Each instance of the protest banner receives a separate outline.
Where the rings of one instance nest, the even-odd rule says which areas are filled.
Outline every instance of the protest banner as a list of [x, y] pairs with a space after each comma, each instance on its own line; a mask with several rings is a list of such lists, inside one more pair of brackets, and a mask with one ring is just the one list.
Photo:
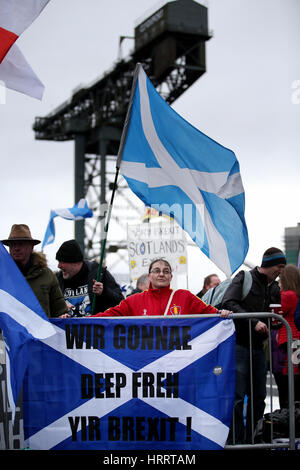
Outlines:
[[138, 277], [148, 272], [148, 268], [152, 260], [159, 258], [166, 258], [171, 265], [173, 273], [172, 287], [179, 285], [183, 288], [187, 288], [187, 245], [185, 235], [180, 226], [174, 221], [168, 222], [146, 223], [132, 225], [128, 225], [128, 235], [127, 242], [129, 262], [130, 281], [134, 283]]
[[32, 342], [30, 350], [30, 364], [23, 386], [24, 432], [26, 443], [30, 449], [81, 450], [173, 450], [221, 449], [225, 445], [232, 415], [235, 383], [235, 365], [234, 356], [235, 334], [233, 321], [215, 316], [203, 316], [172, 318], [153, 317], [141, 318], [113, 318], [51, 319], [57, 333], [45, 340]]

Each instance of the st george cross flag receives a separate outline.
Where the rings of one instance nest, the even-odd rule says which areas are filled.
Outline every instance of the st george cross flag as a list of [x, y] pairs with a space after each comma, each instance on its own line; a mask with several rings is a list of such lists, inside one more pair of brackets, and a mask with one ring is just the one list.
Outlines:
[[4, 82], [5, 87], [27, 95], [40, 100], [42, 99], [45, 87], [33, 70], [26, 60], [19, 48], [14, 44], [8, 52], [0, 65], [0, 80]]
[[59, 209], [51, 210], [50, 214], [50, 218], [45, 234], [42, 245], [42, 251], [45, 246], [54, 242], [55, 236], [55, 231], [54, 218], [59, 216], [65, 219], [77, 221], [75, 220], [81, 220], [87, 218], [93, 217], [93, 211], [89, 208], [86, 199], [81, 199], [78, 203], [74, 205], [74, 207], [66, 209]]
[[193, 318], [184, 316], [173, 318], [158, 317], [105, 319], [95, 318], [69, 319], [50, 319], [56, 330], [56, 335], [31, 345], [30, 362], [23, 389], [24, 437], [29, 448], [40, 450], [169, 450], [222, 449], [225, 445], [232, 416], [235, 386], [235, 333], [233, 320], [201, 315]]
[[38, 16], [50, 0], [26, 0], [26, 2], [18, 0], [0, 0], [0, 63], [1, 63], [7, 52], [18, 38]]
[[213, 140], [195, 128], [174, 111], [159, 94], [148, 78], [140, 64], [136, 68], [131, 99], [121, 141], [117, 165], [132, 191], [148, 206], [154, 207], [160, 212], [173, 216], [208, 258], [229, 277], [234, 272], [239, 268], [244, 261], [248, 250], [248, 234], [244, 216], [245, 198], [238, 162], [234, 153]]
[[0, 241], [0, 327], [5, 341], [6, 349], [7, 390], [9, 403], [14, 416], [15, 409], [25, 372], [28, 364], [27, 351], [29, 343], [35, 339], [44, 339], [55, 333], [54, 327], [52, 326], [29, 285], [13, 260]]
[[0, 0], [0, 80], [3, 81], [6, 87], [38, 99], [42, 99], [44, 90], [44, 86], [26, 60], [18, 47], [15, 43], [19, 37], [38, 16], [50, 0], [28, 0], [25, 2], [21, 0]]

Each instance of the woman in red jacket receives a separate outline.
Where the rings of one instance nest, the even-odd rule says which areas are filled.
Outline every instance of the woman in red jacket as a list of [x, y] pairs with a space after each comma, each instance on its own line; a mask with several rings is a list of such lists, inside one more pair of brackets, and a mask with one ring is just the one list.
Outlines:
[[[300, 332], [296, 327], [294, 321], [294, 315], [297, 303], [300, 297], [300, 271], [296, 266], [289, 264], [283, 270], [280, 276], [280, 281], [279, 281], [281, 292], [281, 304], [282, 314], [291, 327], [293, 340], [296, 341], [300, 339]], [[295, 401], [300, 401], [300, 373], [299, 364], [294, 364]], [[287, 352], [287, 334], [286, 329], [283, 325], [278, 332], [278, 338], [277, 336], [278, 345], [283, 351]], [[285, 380], [286, 408], [288, 405], [287, 364], [287, 360], [282, 374], [285, 376]]]
[[150, 282], [148, 290], [128, 297], [122, 301], [119, 305], [110, 308], [103, 312], [98, 313], [93, 316], [132, 316], [155, 315], [174, 315], [220, 313], [222, 317], [227, 317], [230, 312], [225, 310], [219, 311], [214, 307], [205, 303], [189, 291], [184, 289], [174, 290], [170, 289], [170, 284], [172, 277], [172, 272], [170, 264], [165, 259], [157, 259], [150, 264], [148, 277]]

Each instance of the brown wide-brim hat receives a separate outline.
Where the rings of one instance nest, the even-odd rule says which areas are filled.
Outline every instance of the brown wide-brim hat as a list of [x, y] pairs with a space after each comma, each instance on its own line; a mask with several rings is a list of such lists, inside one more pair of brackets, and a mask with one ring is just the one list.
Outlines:
[[40, 243], [42, 241], [35, 239], [32, 238], [30, 230], [28, 226], [24, 224], [14, 224], [11, 229], [10, 235], [9, 235], [8, 239], [2, 240], [1, 241], [4, 245], [8, 245], [8, 247], [10, 243], [14, 241], [26, 241], [30, 242], [34, 245], [36, 245]]

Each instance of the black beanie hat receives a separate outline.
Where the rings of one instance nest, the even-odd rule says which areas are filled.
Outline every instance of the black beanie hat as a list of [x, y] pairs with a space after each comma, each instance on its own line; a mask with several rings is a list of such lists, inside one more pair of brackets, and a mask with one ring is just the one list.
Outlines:
[[83, 261], [83, 254], [79, 245], [77, 241], [75, 240], [70, 240], [65, 242], [64, 242], [59, 249], [56, 254], [56, 259], [59, 261], [65, 262], [72, 263]]
[[286, 264], [286, 258], [284, 254], [280, 249], [273, 247], [265, 251], [263, 255], [261, 266], [262, 267], [269, 267], [274, 266], [280, 264]]

